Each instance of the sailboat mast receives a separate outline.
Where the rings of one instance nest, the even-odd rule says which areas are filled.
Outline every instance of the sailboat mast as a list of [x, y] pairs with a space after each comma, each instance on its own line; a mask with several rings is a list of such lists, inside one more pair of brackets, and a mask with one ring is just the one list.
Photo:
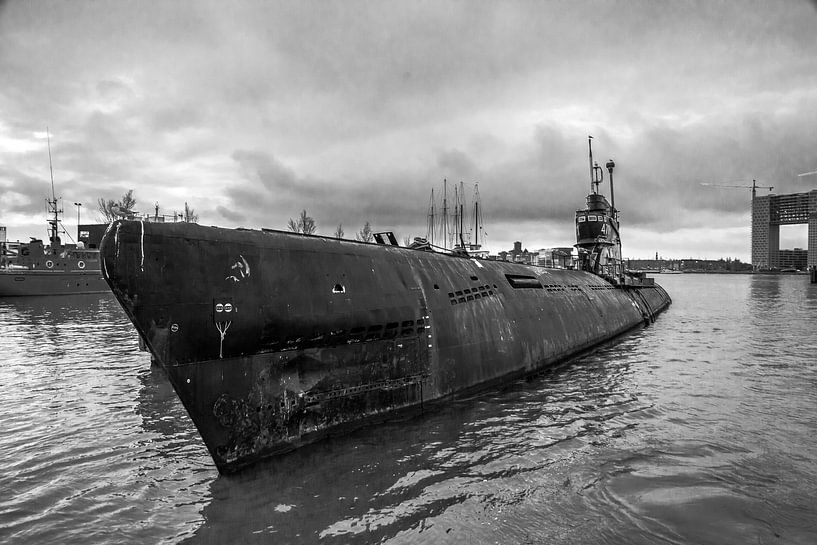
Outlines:
[[482, 229], [482, 221], [480, 209], [479, 207], [480, 203], [480, 198], [478, 186], [478, 183], [474, 183], [474, 226], [475, 238], [474, 249], [480, 249], [480, 232]]
[[458, 187], [455, 183], [454, 187], [455, 193], [454, 197], [455, 202], [454, 205], [453, 226], [452, 224], [453, 230], [451, 244], [452, 248], [456, 247], [459, 234], [459, 202]]
[[427, 237], [432, 245], [434, 244], [434, 232], [436, 227], [435, 220], [435, 208], [434, 193], [434, 189], [432, 186], [431, 193], [429, 211], [427, 230]]
[[459, 238], [460, 242], [460, 247], [465, 249], [465, 241], [463, 238], [463, 215], [464, 217], [463, 208], [463, 204], [465, 201], [465, 189], [461, 181], [460, 184], [460, 197], [456, 200], [459, 202], [460, 224], [460, 234]]
[[474, 220], [475, 224], [474, 226], [475, 238], [475, 242], [474, 246], [478, 248], [479, 246], [479, 205], [478, 201], [475, 201], [474, 209]]
[[446, 247], [448, 240], [448, 231], [447, 227], [448, 217], [447, 210], [448, 212], [447, 203], [447, 181], [448, 180], [444, 179], [444, 187], [443, 210], [443, 217], [442, 226], [443, 234], [443, 246]]

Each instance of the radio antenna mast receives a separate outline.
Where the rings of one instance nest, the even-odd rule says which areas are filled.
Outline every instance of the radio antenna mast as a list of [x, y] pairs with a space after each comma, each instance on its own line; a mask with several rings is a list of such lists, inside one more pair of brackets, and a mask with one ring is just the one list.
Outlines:
[[47, 200], [49, 208], [49, 213], [53, 213], [53, 219], [48, 220], [50, 233], [49, 234], [51, 247], [55, 248], [60, 244], [58, 235], [59, 225], [59, 215], [61, 212], [58, 207], [58, 202], [56, 198], [55, 191], [53, 173], [53, 169], [50, 146], [50, 132], [47, 126], [47, 141], [49, 160], [50, 178], [51, 182], [52, 196], [51, 200]]
[[47, 126], [47, 138], [48, 150], [49, 160], [50, 176], [52, 192], [52, 200], [56, 201], [55, 190], [54, 186], [53, 169], [52, 160], [50, 146], [50, 134]]

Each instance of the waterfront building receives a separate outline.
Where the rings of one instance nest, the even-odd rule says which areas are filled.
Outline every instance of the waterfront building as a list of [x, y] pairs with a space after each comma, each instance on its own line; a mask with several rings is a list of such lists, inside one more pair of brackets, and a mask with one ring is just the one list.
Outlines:
[[808, 224], [807, 267], [817, 266], [817, 189], [806, 192], [782, 195], [752, 196], [752, 226], [751, 257], [753, 268], [757, 270], [778, 269], [785, 266], [781, 261], [780, 238], [779, 231], [780, 225]]

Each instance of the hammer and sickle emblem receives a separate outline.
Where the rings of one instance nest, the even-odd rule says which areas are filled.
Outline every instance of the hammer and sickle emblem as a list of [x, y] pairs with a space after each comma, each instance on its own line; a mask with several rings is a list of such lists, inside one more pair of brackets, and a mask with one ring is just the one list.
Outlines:
[[249, 277], [251, 273], [249, 264], [243, 255], [239, 255], [240, 259], [233, 264], [229, 269], [236, 271], [235, 274], [226, 277], [226, 280], [231, 280], [235, 282], [239, 282], [242, 279]]

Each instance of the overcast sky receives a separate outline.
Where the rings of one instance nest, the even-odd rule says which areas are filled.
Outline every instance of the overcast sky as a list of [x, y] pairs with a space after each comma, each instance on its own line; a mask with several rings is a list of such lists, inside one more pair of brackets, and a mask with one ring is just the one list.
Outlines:
[[[817, 189], [817, 176], [796, 176], [817, 169], [817, 12], [814, 3], [796, 0], [764, 1], [353, 1], [13, 1], [0, 3], [0, 225], [7, 225], [10, 240], [45, 235], [45, 200], [51, 192], [45, 130], [50, 130], [54, 179], [69, 231], [75, 232], [77, 202], [82, 202], [82, 223], [98, 219], [97, 198], [117, 199], [133, 188], [139, 211], [171, 214], [190, 204], [205, 225], [282, 228], [304, 208], [316, 221], [319, 234], [332, 235], [340, 223], [349, 239], [369, 220], [375, 230], [393, 230], [399, 239], [425, 235], [430, 191], [440, 192], [444, 180], [464, 184], [469, 201], [478, 182], [489, 247], [495, 254], [518, 240], [528, 249], [574, 244], [573, 216], [589, 189], [587, 135], [594, 135], [594, 155], [600, 164], [615, 159], [615, 198], [621, 214], [624, 254], [628, 257], [750, 257], [750, 190], [712, 187], [700, 183], [772, 185], [776, 194]], [[781, 247], [806, 247], [805, 226], [782, 229]]]

